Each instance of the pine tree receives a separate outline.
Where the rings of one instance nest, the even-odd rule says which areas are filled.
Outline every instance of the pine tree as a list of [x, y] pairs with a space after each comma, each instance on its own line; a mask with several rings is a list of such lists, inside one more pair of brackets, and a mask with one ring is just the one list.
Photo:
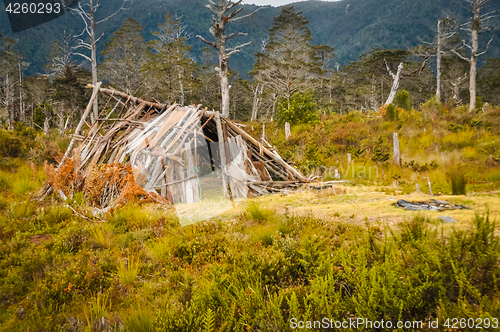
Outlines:
[[101, 54], [105, 59], [99, 67], [102, 76], [109, 81], [112, 86], [133, 95], [137, 94], [140, 89], [143, 85], [143, 79], [141, 76], [141, 66], [143, 63], [143, 57], [146, 46], [142, 32], [143, 28], [138, 22], [129, 17], [123, 24], [121, 28], [115, 32], [109, 43], [106, 44], [106, 47]]

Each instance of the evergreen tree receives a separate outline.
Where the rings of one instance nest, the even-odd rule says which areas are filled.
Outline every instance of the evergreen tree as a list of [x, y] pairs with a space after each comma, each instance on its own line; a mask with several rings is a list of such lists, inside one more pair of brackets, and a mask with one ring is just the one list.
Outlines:
[[219, 78], [216, 70], [217, 62], [216, 55], [212, 48], [204, 47], [202, 50], [202, 54], [199, 60], [200, 64], [195, 73], [195, 79], [198, 87], [196, 95], [194, 99], [209, 109], [220, 110], [220, 106], [222, 97], [220, 91], [220, 78]]
[[145, 67], [148, 78], [154, 82], [151, 87], [155, 95], [171, 104], [174, 102], [184, 105], [186, 97], [186, 93], [192, 94], [196, 82], [193, 79], [193, 74], [196, 69], [196, 64], [192, 59], [188, 57], [192, 47], [187, 45], [187, 40], [189, 36], [185, 33], [185, 28], [180, 22], [178, 18], [174, 18], [171, 14], [166, 14], [164, 23], [158, 24], [159, 30], [151, 33], [158, 39], [151, 41], [154, 52], [151, 56]]
[[143, 77], [141, 77], [141, 66], [143, 63], [143, 57], [146, 46], [142, 32], [143, 28], [138, 22], [129, 17], [123, 24], [121, 28], [114, 33], [114, 37], [106, 45], [106, 47], [101, 54], [104, 58], [103, 62], [99, 67], [101, 74], [110, 84], [116, 88], [124, 91], [129, 94], [136, 95], [143, 85]]
[[480, 76], [478, 82], [479, 90], [479, 94], [484, 101], [492, 103], [497, 106], [500, 105], [500, 58], [493, 58], [491, 59], [487, 59], [487, 63], [484, 67], [480, 69], [479, 74]]
[[79, 120], [81, 113], [85, 106], [88, 99], [87, 92], [89, 92], [85, 87], [85, 83], [92, 79], [88, 71], [78, 68], [76, 62], [72, 60], [72, 55], [68, 46], [68, 41], [65, 36], [61, 44], [56, 41], [50, 54], [49, 62], [46, 67], [48, 73], [47, 90], [50, 94], [50, 98], [52, 103], [52, 107], [55, 111], [55, 115], [52, 122], [56, 124], [61, 134], [63, 133]]
[[290, 107], [290, 103], [292, 96], [295, 92], [301, 92], [312, 88], [314, 83], [312, 79], [324, 72], [322, 60], [326, 58], [326, 51], [331, 52], [332, 48], [320, 47], [311, 45], [312, 39], [310, 30], [308, 26], [308, 20], [302, 14], [302, 12], [296, 12], [293, 6], [282, 7], [281, 14], [274, 18], [274, 22], [270, 32], [269, 42], [265, 47], [264, 51], [256, 54], [257, 59], [251, 74], [256, 80], [265, 84], [266, 88], [273, 91], [275, 99], [282, 97], [286, 98], [288, 110]]

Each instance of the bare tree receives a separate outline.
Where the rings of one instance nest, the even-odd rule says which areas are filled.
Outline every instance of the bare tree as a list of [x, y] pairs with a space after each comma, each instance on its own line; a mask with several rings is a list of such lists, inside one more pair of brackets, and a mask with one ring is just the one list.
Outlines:
[[230, 13], [228, 12], [237, 5], [241, 4], [242, 0], [234, 2], [230, 0], [219, 0], [217, 4], [213, 0], [209, 0], [210, 3], [205, 6], [213, 13], [211, 27], [209, 30], [212, 35], [216, 38], [216, 42], [206, 40], [200, 35], [195, 36], [208, 45], [212, 46], [217, 50], [219, 59], [219, 66], [218, 71], [221, 82], [222, 108], [221, 106], [222, 115], [228, 117], [229, 115], [229, 92], [228, 69], [227, 62], [231, 56], [240, 51], [241, 48], [250, 44], [249, 42], [230, 48], [226, 48], [226, 42], [232, 38], [247, 35], [247, 33], [237, 32], [226, 35], [226, 24], [231, 22], [251, 16], [260, 8], [247, 15], [236, 17], [243, 8], [239, 8]]
[[[101, 40], [104, 35], [104, 32], [96, 39], [96, 26], [108, 20], [116, 15], [120, 12], [129, 8], [125, 8], [126, 2], [131, 2], [134, 0], [123, 0], [122, 5], [116, 12], [100, 20], [96, 20], [95, 15], [100, 6], [99, 0], [86, 0], [78, 2], [78, 6], [72, 9], [73, 13], [80, 16], [83, 21], [84, 21], [85, 27], [81, 33], [74, 37], [78, 38], [78, 45], [74, 48], [77, 49], [83, 48], [90, 51], [90, 57], [82, 53], [75, 53], [76, 55], [80, 55], [91, 63], [92, 71], [92, 82], [93, 86], [96, 86], [98, 80], [97, 75], [97, 65], [96, 44]], [[93, 124], [98, 117], [98, 99], [95, 98], [93, 106], [93, 112], [91, 115], [91, 120]], [[84, 40], [87, 38], [91, 39], [87, 42]]]
[[257, 82], [256, 86], [252, 87], [252, 90], [254, 94], [252, 110], [251, 119], [251, 121], [255, 121], [257, 119], [257, 115], [260, 108], [262, 104], [262, 98], [261, 96], [263, 92], [264, 86], [264, 84], [258, 83]]
[[388, 105], [392, 103], [395, 97], [397, 90], [399, 87], [400, 80], [403, 67], [404, 66], [403, 62], [400, 63], [397, 71], [395, 75], [390, 69], [385, 59], [384, 58], [385, 65], [387, 70], [393, 79], [393, 82], [391, 90], [389, 95], [384, 105]]
[[385, 62], [386, 69], [393, 79], [392, 87], [389, 95], [384, 105], [388, 105], [392, 103], [395, 97], [402, 77], [416, 77], [422, 74], [431, 56], [430, 54], [420, 54], [420, 56], [424, 57], [424, 60], [419, 68], [411, 72], [407, 73], [403, 72], [404, 63], [402, 62], [398, 65], [398, 69], [395, 75], [392, 71], [391, 71], [387, 62], [384, 58], [384, 64]]
[[440, 103], [441, 97], [441, 89], [442, 67], [441, 65], [442, 61], [442, 56], [446, 54], [445, 48], [447, 41], [455, 35], [456, 35], [456, 27], [453, 20], [449, 18], [444, 18], [437, 21], [437, 31], [438, 35], [436, 44], [437, 48], [436, 52], [437, 62], [436, 69], [437, 67], [437, 72], [436, 79], [437, 77], [436, 90], [436, 101]]
[[[461, 44], [470, 50], [470, 58], [466, 58], [456, 50], [453, 50], [456, 55], [470, 64], [469, 84], [470, 100], [469, 113], [476, 109], [476, 87], [477, 65], [477, 61], [478, 57], [486, 53], [493, 38], [493, 34], [488, 42], [484, 51], [479, 53], [479, 35], [481, 30], [487, 30], [491, 28], [486, 25], [492, 18], [496, 17], [499, 10], [495, 10], [487, 8], [487, 4], [492, 3], [492, 0], [464, 0], [470, 4], [466, 9], [470, 12], [471, 16], [470, 20], [460, 26], [461, 29], [470, 33], [470, 44], [463, 39]], [[482, 9], [486, 9], [486, 12], [481, 14]]]

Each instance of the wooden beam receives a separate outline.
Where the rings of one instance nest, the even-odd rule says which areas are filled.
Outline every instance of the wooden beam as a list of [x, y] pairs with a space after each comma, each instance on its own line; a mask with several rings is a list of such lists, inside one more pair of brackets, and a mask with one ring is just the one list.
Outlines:
[[230, 197], [228, 187], [227, 167], [226, 162], [225, 146], [222, 126], [220, 114], [221, 113], [217, 112], [215, 114], [215, 120], [217, 128], [218, 140], [219, 150], [220, 156], [221, 168], [223, 183], [224, 193], [225, 197]]
[[[299, 180], [303, 182], [308, 182], [306, 178], [297, 170], [293, 167], [289, 165], [281, 159], [279, 158], [272, 152], [266, 148], [262, 147], [263, 152], [269, 157], [270, 157], [283, 167], [283, 168], [291, 173]], [[240, 128], [230, 121], [226, 119], [224, 119], [227, 124], [236, 132], [243, 137], [254, 144], [256, 146], [260, 146], [259, 142]]]
[[[157, 103], [144, 100], [113, 89], [102, 88], [100, 91], [101, 92], [112, 96], [117, 95], [121, 97], [125, 98], [136, 103], [144, 103], [148, 106], [161, 110], [164, 106], [164, 104]], [[92, 84], [88, 84], [87, 87], [90, 88], [94, 88]]]

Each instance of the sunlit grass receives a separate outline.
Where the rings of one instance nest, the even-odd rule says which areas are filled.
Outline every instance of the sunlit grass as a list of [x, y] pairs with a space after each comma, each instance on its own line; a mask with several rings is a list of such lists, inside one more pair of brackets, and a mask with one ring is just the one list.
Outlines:
[[141, 262], [140, 257], [134, 255], [130, 255], [125, 259], [119, 259], [118, 263], [116, 275], [117, 275], [120, 282], [123, 286], [130, 286], [134, 285], [137, 279], [139, 271], [141, 266]]
[[97, 224], [90, 227], [89, 226], [89, 231], [94, 241], [102, 248], [108, 248], [112, 246], [113, 244], [113, 234], [110, 228], [107, 224]]
[[247, 206], [247, 211], [251, 218], [257, 221], [262, 222], [266, 220], [272, 219], [275, 213], [273, 210], [265, 208], [260, 207], [258, 203], [254, 201], [250, 201]]
[[84, 318], [86, 323], [85, 330], [87, 332], [93, 332], [97, 330], [100, 331], [104, 326], [104, 318], [107, 314], [107, 310], [111, 307], [111, 302], [108, 293], [97, 292], [97, 293], [91, 295], [91, 297], [88, 302], [83, 309]]
[[151, 240], [151, 242], [150, 243], [146, 245], [148, 251], [155, 260], [159, 261], [163, 261], [168, 260], [169, 256], [170, 248], [169, 244], [165, 238], [160, 238], [162, 239], [157, 239]]
[[469, 159], [473, 159], [477, 158], [478, 154], [477, 150], [473, 147], [466, 147], [462, 150], [463, 156], [464, 158]]

